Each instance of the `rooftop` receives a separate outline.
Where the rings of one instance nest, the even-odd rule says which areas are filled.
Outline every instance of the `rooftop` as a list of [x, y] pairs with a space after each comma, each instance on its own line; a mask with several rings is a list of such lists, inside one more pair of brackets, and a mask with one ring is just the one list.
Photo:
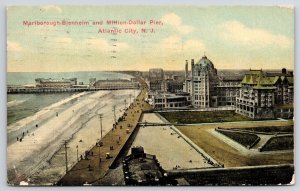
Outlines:
[[274, 88], [274, 85], [279, 81], [283, 81], [287, 80], [289, 84], [293, 84], [293, 77], [279, 76], [268, 76], [261, 70], [250, 70], [244, 77], [241, 83], [241, 84], [254, 85], [255, 85], [255, 88], [260, 89], [270, 89]]
[[202, 69], [214, 69], [214, 66], [211, 60], [209, 60], [205, 55], [196, 63], [195, 67], [197, 67], [197, 66], [201, 68]]

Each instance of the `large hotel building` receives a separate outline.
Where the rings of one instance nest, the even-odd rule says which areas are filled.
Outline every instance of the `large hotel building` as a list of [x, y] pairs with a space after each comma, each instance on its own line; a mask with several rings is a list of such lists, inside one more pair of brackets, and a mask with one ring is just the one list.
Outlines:
[[218, 76], [217, 70], [212, 62], [204, 55], [198, 62], [194, 63], [194, 59], [191, 60], [191, 71], [188, 70], [188, 61], [186, 61], [185, 68], [185, 80], [183, 88], [183, 91], [189, 93], [191, 97], [191, 103], [194, 108], [205, 108], [225, 106], [230, 106], [234, 107], [237, 113], [256, 119], [270, 119], [276, 117], [280, 117], [284, 116], [288, 117], [292, 117], [291, 113], [293, 112], [293, 72], [288, 72], [283, 68], [281, 73], [272, 73], [264, 72], [261, 70], [251, 70], [243, 76]]

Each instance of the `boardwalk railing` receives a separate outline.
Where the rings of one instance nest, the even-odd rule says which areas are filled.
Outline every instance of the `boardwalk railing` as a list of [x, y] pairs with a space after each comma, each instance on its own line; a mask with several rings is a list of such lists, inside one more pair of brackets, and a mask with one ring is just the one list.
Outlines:
[[138, 122], [138, 125], [141, 126], [171, 126], [175, 125], [178, 126], [184, 126], [188, 124], [174, 123], [157, 123], [149, 122], [151, 123], [145, 122]]

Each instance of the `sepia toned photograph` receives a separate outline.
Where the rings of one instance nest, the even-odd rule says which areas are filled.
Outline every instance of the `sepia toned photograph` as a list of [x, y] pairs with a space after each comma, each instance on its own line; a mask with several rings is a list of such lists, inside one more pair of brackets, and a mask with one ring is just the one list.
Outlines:
[[6, 7], [7, 37], [7, 144], [6, 158], [7, 168], [7, 185], [28, 187], [37, 186], [236, 186], [259, 186], [295, 185], [294, 137], [294, 7], [290, 5], [266, 6], [197, 6], [193, 5], [163, 6], [54, 5], [24, 6]]

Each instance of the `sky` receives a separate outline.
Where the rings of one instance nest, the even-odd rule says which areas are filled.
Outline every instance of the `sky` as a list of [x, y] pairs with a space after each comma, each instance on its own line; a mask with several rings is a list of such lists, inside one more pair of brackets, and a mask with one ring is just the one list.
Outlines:
[[[280, 69], [284, 67], [288, 69], [294, 69], [294, 8], [289, 6], [154, 6], [62, 6], [49, 5], [45, 6], [13, 6], [7, 8], [7, 72], [52, 72], [133, 70], [147, 71], [151, 68], [162, 68], [166, 70], [184, 70], [185, 60], [192, 60], [199, 61], [204, 54], [214, 63], [215, 68], [220, 69]], [[41, 22], [64, 21], [88, 21], [90, 25], [24, 25], [24, 21], [32, 22], [37, 21]], [[137, 21], [147, 23], [143, 25], [128, 24], [124, 25], [105, 25], [106, 20], [129, 21]], [[113, 29], [117, 28], [122, 32], [115, 34], [99, 32], [99, 29]], [[94, 21], [105, 22], [101, 25], [93, 25]], [[160, 25], [149, 24], [151, 20], [160, 23]], [[143, 33], [141, 29], [149, 29], [147, 33]], [[139, 33], [133, 34], [133, 29]]]

